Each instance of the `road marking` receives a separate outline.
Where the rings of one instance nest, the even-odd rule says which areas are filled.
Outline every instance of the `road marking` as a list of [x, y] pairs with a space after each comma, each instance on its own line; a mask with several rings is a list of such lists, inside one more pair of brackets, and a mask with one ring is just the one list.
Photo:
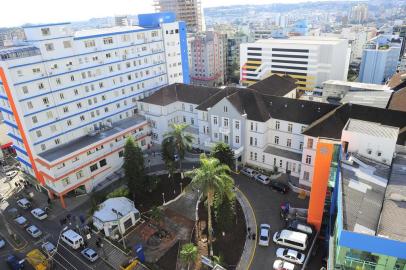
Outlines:
[[[241, 190], [237, 188], [240, 192], [245, 198], [248, 203], [249, 206], [252, 212], [254, 217], [255, 229], [255, 233], [258, 238], [258, 231], [256, 217], [255, 213], [251, 204], [247, 197]], [[253, 259], [255, 255], [257, 244], [257, 240], [255, 240], [253, 253], [252, 253], [250, 258], [249, 261], [248, 265], [248, 269], [250, 269]]]
[[[69, 270], [67, 268], [62, 265], [59, 261], [54, 258], [53, 259], [52, 261], [55, 262], [64, 269], [67, 270]], [[72, 265], [59, 254], [63, 260], [64, 260], [75, 269], [78, 269]]]
[[90, 266], [75, 254], [74, 253], [70, 251], [70, 249], [66, 247], [62, 244], [60, 242], [59, 246], [61, 246], [67, 250], [65, 251], [67, 251], [73, 256], [77, 259], [88, 268], [91, 269], [95, 269]]

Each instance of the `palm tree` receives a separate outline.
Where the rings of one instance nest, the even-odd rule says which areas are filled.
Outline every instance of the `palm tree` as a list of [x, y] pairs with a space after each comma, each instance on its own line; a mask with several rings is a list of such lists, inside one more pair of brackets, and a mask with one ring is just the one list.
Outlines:
[[187, 243], [182, 246], [180, 253], [180, 258], [182, 262], [187, 264], [188, 266], [188, 270], [191, 263], [195, 262], [198, 256], [198, 247], [191, 243]]
[[217, 142], [213, 148], [212, 151], [211, 156], [218, 159], [223, 164], [225, 164], [232, 168], [235, 166], [235, 158], [233, 150], [231, 149], [229, 145], [223, 142]]
[[176, 154], [178, 155], [179, 163], [179, 168], [182, 174], [182, 161], [184, 158], [186, 152], [191, 146], [193, 140], [193, 136], [187, 133], [185, 129], [189, 126], [186, 124], [179, 124], [171, 123], [170, 126], [172, 130], [164, 134], [164, 140], [162, 144], [172, 144]]
[[234, 189], [234, 181], [230, 175], [230, 169], [227, 165], [221, 164], [219, 160], [212, 157], [207, 157], [204, 153], [200, 157], [200, 167], [188, 172], [186, 176], [191, 177], [191, 184], [190, 186], [198, 188], [207, 199], [208, 221], [208, 243], [210, 256], [213, 256], [212, 241], [212, 236], [213, 232], [212, 225], [212, 208], [215, 194], [220, 201], [224, 198], [232, 200], [235, 196]]

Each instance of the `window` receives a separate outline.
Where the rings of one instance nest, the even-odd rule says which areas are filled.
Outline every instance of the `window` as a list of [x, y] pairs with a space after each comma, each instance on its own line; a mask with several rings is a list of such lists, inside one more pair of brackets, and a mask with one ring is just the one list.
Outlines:
[[303, 150], [303, 142], [300, 142], [299, 145], [299, 149], [302, 150]]
[[255, 151], [254, 156], [254, 160], [257, 161], [257, 153]]
[[281, 160], [279, 160], [279, 166], [281, 169], [283, 165], [283, 161]]
[[265, 155], [262, 155], [262, 162], [265, 163]]
[[44, 84], [42, 82], [38, 84], [38, 89], [44, 89]]
[[50, 35], [50, 28], [41, 28], [41, 32], [43, 36], [47, 36]]
[[254, 130], [254, 126], [253, 122], [251, 122], [250, 129], [252, 132]]
[[229, 140], [229, 139], [228, 135], [224, 135], [224, 142], [228, 144]]
[[31, 101], [29, 101], [28, 103], [27, 101], [27, 106], [29, 109], [33, 109], [33, 105]]
[[90, 171], [92, 172], [98, 169], [98, 167], [97, 163], [90, 166]]
[[218, 133], [214, 133], [214, 138], [218, 139], [216, 138], [218, 138]]
[[229, 119], [228, 118], [224, 118], [223, 121], [223, 125], [224, 127], [228, 127], [229, 125]]
[[65, 186], [69, 185], [70, 184], [69, 177], [65, 177], [67, 178], [63, 178], [61, 181], [62, 185]]
[[65, 113], [69, 112], [69, 108], [67, 106], [63, 107], [64, 114]]
[[288, 124], [288, 132], [292, 132], [293, 128], [293, 125], [292, 124]]
[[48, 111], [46, 114], [48, 119], [49, 119], [53, 118], [53, 115], [52, 111]]
[[111, 37], [106, 37], [108, 38], [104, 38], [103, 41], [104, 44], [113, 44], [113, 38]]
[[275, 136], [274, 141], [275, 144], [279, 144], [279, 137], [277, 136]]
[[186, 104], [182, 103], [182, 110], [185, 111], [185, 105]]
[[63, 41], [63, 44], [64, 48], [71, 48], [72, 47], [71, 42], [72, 41]]
[[22, 89], [23, 93], [26, 94], [28, 93], [28, 87], [27, 86], [23, 86]]
[[305, 129], [307, 127], [303, 126], [301, 128], [301, 134]]
[[42, 136], [42, 133], [39, 129], [38, 131], [37, 129], [36, 134], [38, 138]]
[[235, 121], [235, 129], [239, 129], [240, 127], [240, 122], [239, 121]]
[[60, 139], [58, 138], [54, 140], [54, 141], [56, 145], [60, 144]]
[[84, 42], [84, 44], [86, 48], [93, 47], [95, 46], [95, 41], [93, 40], [88, 40]]
[[313, 158], [309, 155], [307, 155], [306, 158], [306, 164], [311, 164], [311, 159]]
[[257, 138], [254, 138], [254, 145], [257, 146]]
[[84, 176], [83, 171], [84, 170], [79, 170], [81, 171], [76, 172], [76, 176], [78, 180], [79, 179], [83, 177]]
[[32, 121], [34, 124], [38, 122], [38, 120], [36, 116], [33, 116], [32, 119]]
[[313, 139], [311, 138], [309, 138], [307, 142], [307, 148], [311, 148], [309, 149], [313, 148]]
[[193, 105], [189, 105], [189, 108], [190, 112], [193, 112]]
[[121, 159], [124, 155], [124, 151], [122, 150], [118, 152], [118, 155]]
[[223, 112], [228, 112], [228, 110], [227, 106], [224, 106], [223, 110], [225, 111]]
[[217, 117], [213, 117], [213, 124], [216, 125], [218, 124], [217, 119]]
[[250, 152], [250, 160], [254, 159], [253, 158], [253, 152]]
[[287, 147], [291, 147], [291, 139], [287, 139], [287, 144], [286, 145]]
[[240, 143], [240, 137], [239, 136], [235, 136], [235, 143], [238, 144]]
[[278, 130], [280, 129], [280, 122], [278, 121], [276, 121], [275, 125], [275, 129]]
[[253, 143], [253, 137], [250, 137], [250, 144], [252, 147]]
[[377, 155], [379, 158], [382, 154], [382, 152], [380, 151], [379, 152], [378, 150]]
[[100, 167], [105, 167], [103, 166], [107, 165], [107, 163], [106, 159], [103, 159], [99, 161]]
[[46, 51], [53, 51], [54, 49], [54, 44], [52, 43], [46, 43], [45, 46]]
[[304, 180], [309, 181], [310, 177], [310, 173], [306, 171], [304, 171], [303, 178]]

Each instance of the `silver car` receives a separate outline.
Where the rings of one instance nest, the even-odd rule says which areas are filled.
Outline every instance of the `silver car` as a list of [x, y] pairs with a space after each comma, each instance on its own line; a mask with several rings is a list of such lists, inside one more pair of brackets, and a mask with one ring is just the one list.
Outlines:
[[98, 258], [98, 256], [97, 252], [90, 248], [85, 248], [85, 249], [81, 251], [81, 254], [87, 259], [92, 262], [95, 262]]
[[305, 256], [304, 254], [292, 249], [284, 248], [278, 248], [276, 252], [276, 255], [277, 257], [290, 262], [298, 264], [303, 264], [304, 260], [305, 260]]

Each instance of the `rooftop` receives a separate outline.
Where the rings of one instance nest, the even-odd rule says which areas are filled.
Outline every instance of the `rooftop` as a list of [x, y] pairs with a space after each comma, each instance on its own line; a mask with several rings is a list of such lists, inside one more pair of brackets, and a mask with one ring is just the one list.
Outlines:
[[274, 38], [259, 40], [254, 43], [263, 44], [277, 43], [288, 44], [298, 44], [299, 41], [300, 43], [301, 44], [308, 44], [329, 45], [333, 45], [346, 41], [345, 39], [338, 38], [334, 37], [316, 36], [291, 36], [293, 37], [285, 38]]
[[265, 148], [264, 153], [268, 153], [274, 155], [283, 157], [289, 159], [299, 161], [303, 160], [302, 159], [302, 155], [301, 153], [297, 153], [289, 150], [276, 147], [270, 145]]
[[377, 137], [382, 138], [387, 138], [396, 140], [399, 132], [399, 128], [381, 125], [382, 124], [372, 122], [364, 121], [350, 118], [348, 121], [347, 125], [345, 126], [345, 130], [360, 133]]
[[88, 38], [96, 36], [109, 34], [113, 35], [116, 34], [120, 34], [128, 32], [132, 32], [139, 31], [144, 29], [143, 27], [135, 26], [114, 26], [116, 27], [98, 28], [88, 29], [84, 30], [80, 30], [75, 32], [74, 37], [75, 39]]
[[381, 108], [385, 108], [387, 107], [392, 95], [392, 91], [378, 91], [372, 90], [374, 91], [364, 91], [348, 92], [340, 101], [341, 104], [350, 103], [358, 104], [368, 106], [376, 107]]
[[363, 234], [376, 235], [380, 218], [380, 215], [384, 199], [386, 186], [389, 175], [390, 167], [366, 159], [360, 156], [352, 156], [349, 161], [342, 161], [342, 183], [343, 187], [342, 191], [343, 201], [343, 221], [344, 229]]
[[117, 197], [108, 199], [101, 204], [100, 205], [98, 210], [94, 212], [93, 217], [103, 222], [115, 221], [120, 218], [125, 216], [132, 212], [139, 213], [139, 212], [134, 206], [134, 202], [125, 197]]
[[402, 152], [398, 151], [392, 165], [392, 169], [387, 188], [385, 194], [382, 211], [378, 228], [378, 235], [401, 241], [406, 242], [406, 147], [401, 147], [403, 148]]
[[387, 85], [382, 85], [365, 83], [355, 82], [346, 81], [338, 80], [328, 80], [323, 83], [323, 85], [330, 84], [341, 86], [347, 86], [353, 89], [367, 90], [372, 91], [379, 91], [390, 90], [390, 87]]
[[107, 138], [115, 135], [129, 128], [134, 127], [147, 120], [143, 116], [137, 115], [138, 116], [128, 118], [117, 122], [113, 122], [112, 127], [108, 127], [103, 130], [79, 138], [71, 141], [58, 147], [56, 147], [41, 153], [38, 156], [47, 161], [52, 162], [60, 158], [63, 158], [77, 151], [82, 150], [87, 147], [102, 141]]

